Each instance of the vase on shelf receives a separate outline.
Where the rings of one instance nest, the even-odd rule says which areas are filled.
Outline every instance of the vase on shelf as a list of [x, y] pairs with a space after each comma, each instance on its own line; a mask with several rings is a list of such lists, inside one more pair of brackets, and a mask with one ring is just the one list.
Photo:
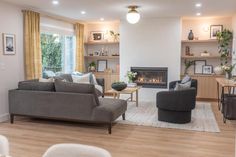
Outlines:
[[217, 75], [222, 75], [223, 74], [223, 70], [221, 66], [218, 66], [214, 67], [214, 73]]
[[194, 39], [194, 35], [192, 30], [191, 29], [188, 35], [188, 40], [193, 40]]

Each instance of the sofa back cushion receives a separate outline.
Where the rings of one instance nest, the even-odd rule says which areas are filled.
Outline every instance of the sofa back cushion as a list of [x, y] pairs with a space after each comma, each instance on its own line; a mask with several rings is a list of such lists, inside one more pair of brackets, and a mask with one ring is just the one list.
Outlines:
[[42, 91], [53, 91], [53, 92], [55, 91], [55, 87], [53, 82], [39, 82], [39, 80], [31, 80], [27, 81], [22, 81], [18, 83], [18, 89], [21, 90], [27, 90]]
[[65, 92], [76, 93], [89, 94], [93, 94], [96, 102], [96, 106], [99, 105], [99, 100], [97, 94], [96, 94], [94, 85], [90, 84], [82, 84], [70, 82], [65, 82], [58, 79], [56, 79], [55, 82], [55, 86], [56, 92]]

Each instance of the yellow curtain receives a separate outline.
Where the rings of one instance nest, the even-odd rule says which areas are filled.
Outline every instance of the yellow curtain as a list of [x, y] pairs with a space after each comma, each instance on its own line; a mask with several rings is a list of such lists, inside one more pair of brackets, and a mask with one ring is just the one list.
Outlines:
[[74, 26], [76, 38], [76, 65], [75, 70], [80, 72], [84, 72], [84, 45], [84, 25], [79, 23], [76, 23]]
[[24, 10], [23, 9], [24, 25], [24, 51], [25, 71], [25, 75], [27, 80], [30, 79], [36, 79], [42, 77], [42, 59], [40, 41], [40, 14], [32, 11]]

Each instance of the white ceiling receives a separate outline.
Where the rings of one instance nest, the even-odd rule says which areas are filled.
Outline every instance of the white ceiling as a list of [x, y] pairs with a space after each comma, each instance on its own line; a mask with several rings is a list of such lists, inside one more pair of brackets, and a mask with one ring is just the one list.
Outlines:
[[[236, 0], [58, 0], [60, 4], [56, 6], [52, 5], [52, 0], [1, 0], [11, 3], [22, 6], [23, 7], [61, 16], [78, 20], [89, 21], [98, 21], [102, 16], [106, 20], [117, 20], [124, 19], [127, 12], [127, 6], [132, 5], [137, 5], [141, 7], [137, 10], [141, 13], [141, 18], [166, 17], [174, 17], [178, 16], [183, 17], [194, 17], [197, 12], [201, 12], [203, 17], [216, 16], [228, 16], [236, 14]], [[198, 2], [202, 3], [202, 7], [198, 10], [194, 5]], [[84, 16], [80, 13], [82, 10], [87, 12]]]

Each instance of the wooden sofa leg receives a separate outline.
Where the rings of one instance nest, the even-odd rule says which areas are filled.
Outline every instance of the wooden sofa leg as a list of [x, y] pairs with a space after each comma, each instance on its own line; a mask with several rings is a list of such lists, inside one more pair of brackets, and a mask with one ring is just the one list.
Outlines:
[[112, 132], [112, 123], [111, 123], [109, 124], [108, 125], [108, 131], [110, 135]]
[[12, 114], [10, 114], [10, 123], [13, 124], [14, 122], [14, 115]]
[[126, 113], [122, 114], [122, 119], [125, 120], [126, 118], [125, 119], [125, 114]]

